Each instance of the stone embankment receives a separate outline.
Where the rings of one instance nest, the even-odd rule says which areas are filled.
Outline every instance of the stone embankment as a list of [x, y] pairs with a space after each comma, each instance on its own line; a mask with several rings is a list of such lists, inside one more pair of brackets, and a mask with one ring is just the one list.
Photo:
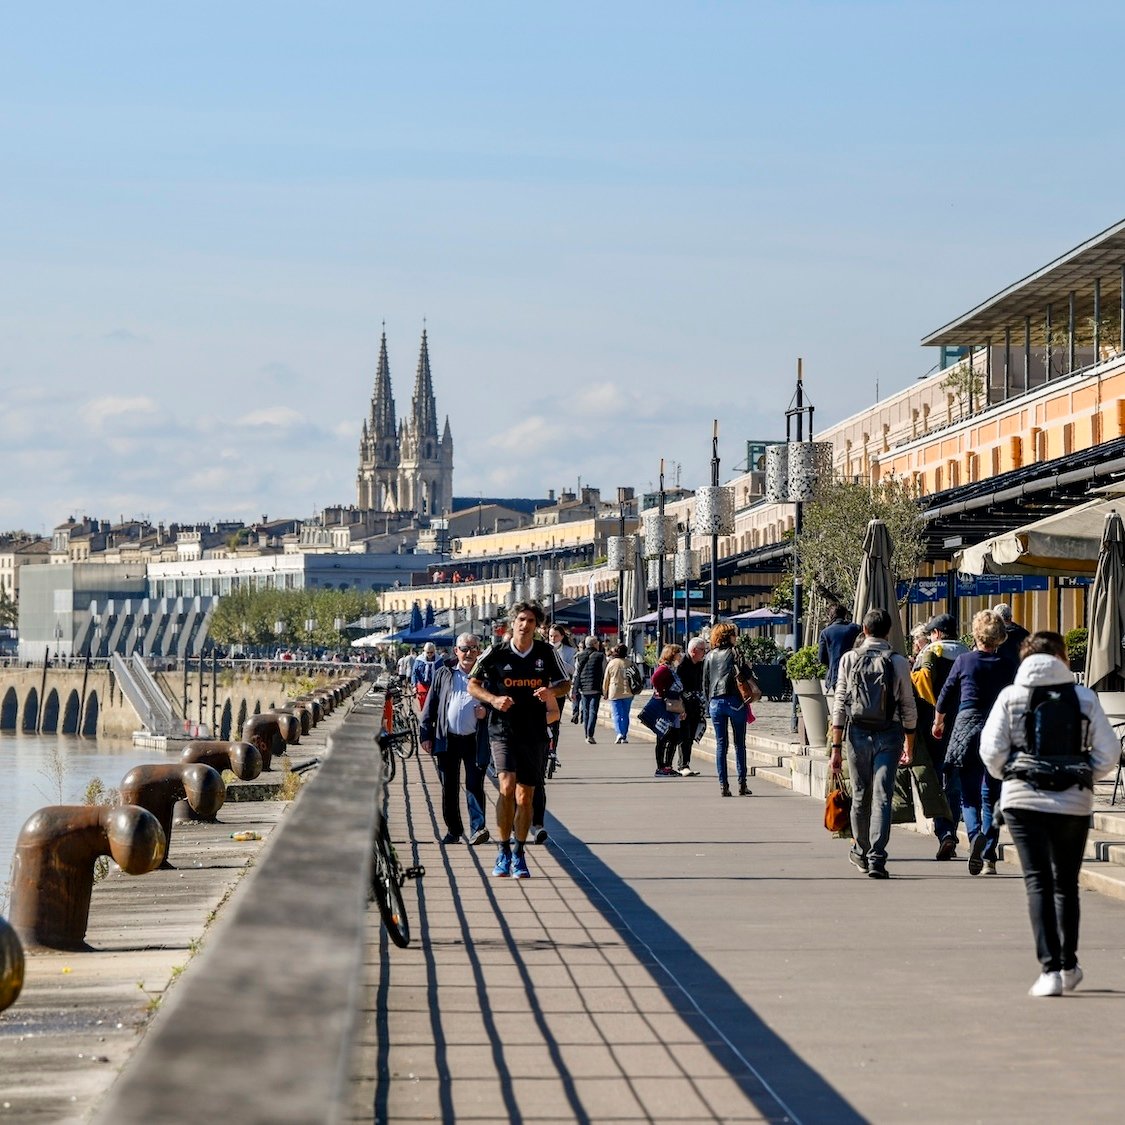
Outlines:
[[[115, 869], [94, 887], [86, 939], [89, 952], [29, 951], [22, 993], [12, 1007], [0, 1014], [0, 1121], [39, 1122], [88, 1121], [143, 1038], [167, 1021], [166, 1004], [199, 970], [197, 966], [229, 930], [225, 918], [255, 879], [262, 859], [274, 850], [275, 831], [289, 821], [296, 776], [314, 781], [357, 698], [352, 695], [297, 744], [272, 771], [246, 783], [227, 775], [228, 797], [215, 822], [191, 821], [176, 824], [173, 831], [172, 867], [134, 878]], [[261, 981], [290, 968], [276, 960], [285, 929], [282, 917], [275, 932], [258, 932], [249, 947], [252, 963], [248, 970]], [[148, 1119], [177, 1119], [170, 1106]], [[192, 1120], [201, 1108], [196, 1103], [190, 1110]], [[195, 1094], [207, 1101], [203, 1086]]]

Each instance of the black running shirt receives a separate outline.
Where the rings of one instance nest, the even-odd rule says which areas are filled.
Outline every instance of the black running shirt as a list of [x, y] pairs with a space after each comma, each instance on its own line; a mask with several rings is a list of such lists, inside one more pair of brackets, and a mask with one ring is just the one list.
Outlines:
[[489, 731], [501, 737], [532, 735], [538, 737], [544, 733], [546, 721], [546, 706], [533, 695], [536, 689], [560, 684], [568, 679], [554, 648], [546, 642], [535, 639], [529, 653], [523, 656], [515, 652], [507, 640], [498, 643], [481, 655], [470, 673], [470, 678], [481, 682], [486, 690], [494, 695], [509, 695], [515, 702], [507, 713], [490, 708]]

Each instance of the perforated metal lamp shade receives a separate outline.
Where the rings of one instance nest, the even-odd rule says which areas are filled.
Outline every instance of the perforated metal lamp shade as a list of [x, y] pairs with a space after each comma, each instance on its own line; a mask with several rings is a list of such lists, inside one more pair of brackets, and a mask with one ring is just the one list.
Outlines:
[[529, 600], [536, 601], [540, 600], [542, 593], [542, 583], [539, 575], [529, 577], [527, 585], [528, 595]]
[[700, 551], [693, 549], [682, 549], [676, 552], [674, 559], [674, 578], [675, 582], [698, 579], [701, 573]]
[[831, 478], [833, 445], [829, 442], [795, 442], [788, 445], [788, 482], [789, 498], [790, 502], [807, 501], [813, 499], [819, 484]]
[[766, 471], [765, 494], [767, 501], [773, 503], [789, 503], [788, 468], [788, 445], [777, 444], [766, 447]]
[[551, 568], [545, 568], [541, 573], [541, 591], [543, 596], [554, 596], [561, 593], [561, 575], [559, 571]]
[[631, 535], [625, 536], [608, 536], [607, 541], [607, 565], [609, 569], [618, 571], [631, 570], [635, 566], [637, 546], [636, 537]]
[[643, 513], [644, 551], [646, 559], [653, 559], [669, 553], [675, 549], [676, 522], [673, 516], [653, 511]]
[[[660, 577], [659, 573], [660, 557], [648, 559], [646, 565], [647, 588], [656, 589], [660, 584]], [[672, 576], [671, 559], [665, 558], [664, 563], [664, 582], [667, 586]]]
[[696, 533], [725, 535], [732, 534], [735, 529], [734, 513], [735, 509], [735, 494], [732, 486], [707, 486], [695, 490], [695, 511], [692, 529]]

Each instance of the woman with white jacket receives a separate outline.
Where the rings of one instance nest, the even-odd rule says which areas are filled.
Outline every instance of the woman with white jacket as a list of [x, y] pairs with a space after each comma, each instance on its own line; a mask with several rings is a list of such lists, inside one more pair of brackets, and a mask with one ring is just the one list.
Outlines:
[[1058, 632], [1036, 632], [1024, 641], [1015, 682], [1000, 693], [981, 734], [980, 755], [990, 775], [1003, 779], [999, 806], [1017, 849], [1023, 870], [1029, 913], [1042, 973], [1029, 990], [1034, 997], [1058, 996], [1077, 987], [1084, 976], [1077, 959], [1079, 920], [1078, 878], [1094, 802], [1092, 781], [1110, 774], [1122, 749], [1094, 692], [1082, 686], [1074, 687], [1082, 714], [1084, 746], [1092, 777], [1089, 788], [1078, 784], [1054, 792], [1013, 775], [1015, 755], [1028, 750], [1027, 718], [1034, 689], [1039, 687], [1075, 684], [1066, 662], [1066, 645]]

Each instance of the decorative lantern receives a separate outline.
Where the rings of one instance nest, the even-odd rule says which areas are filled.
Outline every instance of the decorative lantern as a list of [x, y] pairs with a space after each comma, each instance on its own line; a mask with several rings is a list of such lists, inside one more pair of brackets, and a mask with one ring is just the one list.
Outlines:
[[718, 535], [726, 535], [733, 534], [735, 527], [734, 515], [735, 505], [735, 495], [733, 486], [708, 486], [695, 490], [695, 514], [693, 530], [701, 534]]
[[701, 572], [700, 551], [695, 549], [682, 548], [676, 552], [674, 559], [674, 579], [677, 583], [700, 578]]
[[[647, 572], [647, 588], [651, 589], [655, 589], [660, 585], [659, 572], [660, 557], [648, 559], [646, 564]], [[669, 560], [665, 558], [664, 573], [665, 584], [667, 585], [671, 574], [671, 570], [669, 566]]]
[[788, 462], [788, 451], [790, 447], [784, 444], [777, 444], [766, 447], [766, 474], [765, 493], [767, 501], [773, 503], [789, 503]]
[[528, 600], [528, 586], [526, 581], [522, 579], [518, 579], [514, 581], [512, 590], [513, 600], [510, 604], [513, 605], [519, 602]]
[[625, 571], [631, 570], [635, 567], [637, 545], [636, 536], [628, 535], [624, 536], [608, 536], [607, 541], [607, 565], [610, 570]]
[[497, 603], [491, 601], [481, 602], [479, 609], [479, 614], [482, 620], [492, 620], [498, 615], [498, 608]]
[[546, 568], [541, 572], [542, 592], [542, 596], [554, 596], [561, 593], [561, 573], [553, 568]]
[[796, 442], [788, 444], [788, 498], [790, 502], [808, 501], [814, 498], [819, 482], [830, 480], [832, 469], [833, 444], [829, 442]]
[[674, 550], [676, 533], [676, 522], [674, 517], [666, 514], [662, 515], [656, 511], [644, 512], [643, 518], [645, 558], [652, 559], [667, 554]]
[[527, 585], [529, 601], [540, 601], [542, 594], [542, 581], [539, 575], [529, 577]]

